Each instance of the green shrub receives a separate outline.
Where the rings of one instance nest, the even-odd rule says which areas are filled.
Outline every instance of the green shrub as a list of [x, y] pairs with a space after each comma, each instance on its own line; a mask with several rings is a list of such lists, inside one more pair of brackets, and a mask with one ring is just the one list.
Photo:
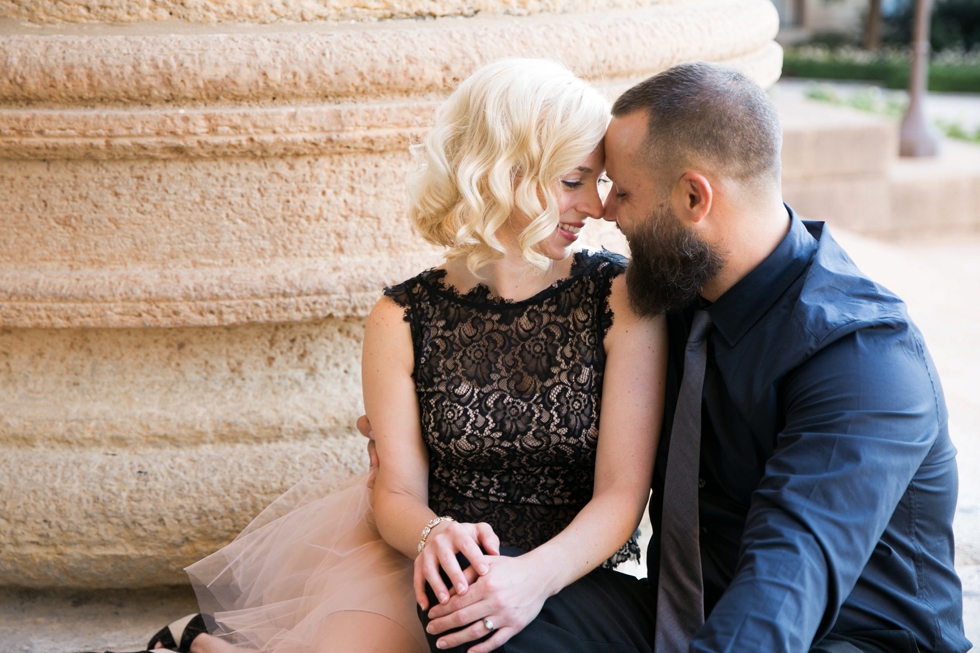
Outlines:
[[[822, 79], [877, 81], [889, 88], [903, 89], [908, 87], [910, 71], [909, 54], [894, 50], [872, 53], [852, 47], [830, 49], [825, 47], [805, 46], [799, 48], [787, 49], [784, 54], [783, 76]], [[980, 93], [980, 54], [954, 51], [936, 56], [929, 69], [929, 90], [936, 91]]]
[[799, 77], [821, 79], [884, 81], [892, 75], [895, 65], [885, 62], [877, 62], [866, 64], [842, 61], [816, 61], [804, 58], [793, 57], [788, 51], [784, 56], [782, 75], [786, 77]]
[[961, 92], [980, 93], [980, 65], [949, 65], [931, 64], [929, 72], [929, 89], [936, 91]]

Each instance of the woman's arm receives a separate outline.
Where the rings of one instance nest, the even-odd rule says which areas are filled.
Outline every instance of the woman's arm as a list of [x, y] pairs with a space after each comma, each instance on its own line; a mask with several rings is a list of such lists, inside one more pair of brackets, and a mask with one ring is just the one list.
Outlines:
[[421, 434], [418, 402], [413, 379], [414, 355], [409, 324], [404, 320], [404, 309], [385, 296], [375, 306], [367, 321], [362, 356], [362, 377], [364, 404], [377, 447], [379, 463], [374, 489], [375, 511], [379, 532], [388, 544], [415, 560], [415, 596], [424, 609], [428, 607], [423, 585], [427, 580], [442, 602], [449, 601], [450, 595], [438, 572], [442, 565], [458, 593], [465, 593], [468, 588], [467, 580], [454, 555], [461, 551], [478, 572], [488, 570], [480, 545], [494, 552], [497, 548], [496, 537], [487, 524], [439, 524], [429, 535], [423, 556], [417, 550], [422, 529], [435, 515], [428, 505], [428, 453]]
[[447, 648], [480, 638], [488, 633], [481, 619], [490, 618], [497, 630], [489, 640], [469, 650], [473, 653], [487, 653], [503, 644], [536, 617], [546, 599], [607, 560], [634, 532], [647, 502], [663, 410], [667, 347], [665, 318], [640, 319], [629, 307], [623, 275], [614, 279], [609, 301], [615, 319], [604, 341], [607, 355], [604, 377], [593, 497], [566, 529], [546, 543], [519, 558], [490, 558], [490, 572], [471, 587], [469, 592], [431, 610], [430, 632], [437, 633], [470, 624], [468, 628], [441, 638]]

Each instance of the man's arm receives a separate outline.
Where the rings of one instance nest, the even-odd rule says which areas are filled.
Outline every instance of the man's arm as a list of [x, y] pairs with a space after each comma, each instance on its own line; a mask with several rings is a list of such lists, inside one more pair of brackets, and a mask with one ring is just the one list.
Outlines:
[[777, 435], [776, 447], [753, 499], [746, 523], [736, 575], [691, 645], [691, 652], [806, 651], [831, 628], [913, 478], [945, 422], [942, 393], [917, 332], [907, 326], [869, 328], [848, 335], [821, 350], [792, 373], [784, 385], [785, 428]]

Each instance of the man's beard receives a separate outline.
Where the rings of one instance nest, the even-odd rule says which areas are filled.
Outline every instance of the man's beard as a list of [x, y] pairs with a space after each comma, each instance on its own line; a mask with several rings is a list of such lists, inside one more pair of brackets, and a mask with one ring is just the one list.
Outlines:
[[631, 307], [639, 316], [650, 316], [682, 309], [698, 296], [706, 283], [716, 276], [725, 260], [692, 230], [683, 226], [669, 205], [664, 203], [654, 210], [646, 220], [627, 236], [631, 252], [631, 259], [626, 272], [627, 289]]

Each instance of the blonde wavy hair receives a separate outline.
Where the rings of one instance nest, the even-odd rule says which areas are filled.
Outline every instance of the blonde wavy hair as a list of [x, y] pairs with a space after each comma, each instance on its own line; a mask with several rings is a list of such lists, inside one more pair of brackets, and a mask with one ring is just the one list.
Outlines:
[[531, 219], [518, 238], [524, 260], [544, 271], [551, 261], [533, 248], [552, 234], [559, 221], [557, 186], [562, 176], [581, 164], [602, 140], [609, 120], [609, 104], [598, 92], [559, 63], [550, 60], [509, 58], [495, 61], [469, 76], [435, 112], [435, 125], [421, 144], [411, 149], [419, 160], [418, 169], [409, 177], [410, 215], [417, 230], [428, 242], [448, 248], [447, 259], [465, 258], [467, 267], [475, 274], [485, 264], [503, 258], [505, 251], [496, 234], [516, 210]]

